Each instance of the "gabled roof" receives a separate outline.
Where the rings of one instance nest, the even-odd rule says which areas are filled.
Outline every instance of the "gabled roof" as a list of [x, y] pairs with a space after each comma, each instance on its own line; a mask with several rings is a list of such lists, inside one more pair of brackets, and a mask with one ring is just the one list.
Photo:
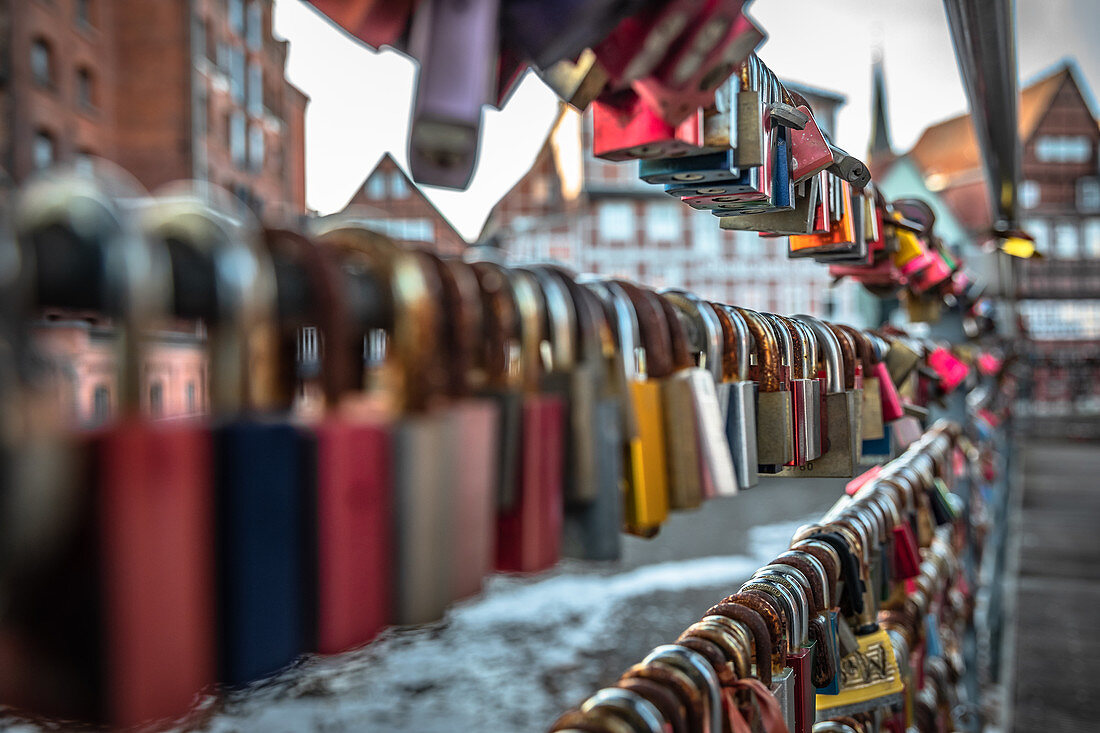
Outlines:
[[[909, 154], [926, 176], [939, 176], [950, 177], [961, 172], [979, 168], [981, 164], [980, 152], [968, 113], [938, 123], [927, 128]], [[1029, 139], [1053, 101], [1055, 95], [1066, 81], [1073, 78], [1071, 62], [1063, 61], [1052, 71], [1026, 87], [1021, 92], [1018, 114], [1019, 132], [1022, 142]]]
[[[361, 210], [371, 205], [366, 203], [371, 200], [367, 193], [367, 186], [372, 177], [381, 171], [395, 170], [404, 178], [411, 196], [419, 200], [447, 227], [453, 232], [458, 239], [467, 241], [457, 230], [450, 221], [432, 202], [412, 179], [401, 165], [394, 159], [390, 153], [386, 152], [381, 157], [345, 205], [344, 210], [351, 208]], [[387, 215], [380, 218], [388, 218]]]

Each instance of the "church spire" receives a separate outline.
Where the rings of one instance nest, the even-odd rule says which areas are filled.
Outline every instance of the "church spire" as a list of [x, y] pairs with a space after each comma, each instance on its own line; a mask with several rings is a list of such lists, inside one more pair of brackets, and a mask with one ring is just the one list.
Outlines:
[[889, 164], [895, 157], [890, 140], [889, 127], [887, 118], [885, 82], [882, 57], [880, 52], [876, 52], [873, 64], [872, 109], [872, 125], [867, 158], [868, 165], [881, 167]]

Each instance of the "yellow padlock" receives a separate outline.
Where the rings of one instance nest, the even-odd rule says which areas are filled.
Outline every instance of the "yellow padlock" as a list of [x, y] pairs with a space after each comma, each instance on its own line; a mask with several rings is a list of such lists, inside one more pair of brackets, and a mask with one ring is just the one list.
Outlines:
[[878, 628], [876, 631], [856, 637], [859, 648], [841, 659], [839, 671], [841, 678], [839, 695], [818, 694], [816, 700], [817, 718], [823, 720], [841, 716], [848, 716], [884, 707], [899, 709], [904, 705], [904, 683], [896, 660], [894, 646], [886, 629]]
[[637, 440], [631, 442], [629, 460], [633, 480], [627, 487], [625, 515], [628, 532], [650, 537], [667, 518], [669, 509], [667, 453], [661, 388], [658, 380], [672, 371], [669, 336], [663, 313], [655, 305], [656, 294], [645, 292], [632, 283], [617, 283], [627, 295], [637, 317], [642, 348], [635, 371], [629, 385], [629, 392], [637, 427]]

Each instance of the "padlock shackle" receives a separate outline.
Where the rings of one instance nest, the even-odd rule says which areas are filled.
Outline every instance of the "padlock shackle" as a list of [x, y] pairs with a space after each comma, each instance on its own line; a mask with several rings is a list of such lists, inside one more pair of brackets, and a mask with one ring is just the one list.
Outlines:
[[[173, 293], [171, 263], [164, 243], [139, 231], [141, 214], [128, 216], [121, 200], [110, 195], [108, 181], [72, 172], [52, 172], [37, 176], [22, 189], [12, 209], [12, 232], [19, 266], [14, 285], [21, 289], [11, 306], [72, 307], [97, 310], [119, 321], [117, 340], [119, 405], [126, 414], [140, 414], [143, 392], [145, 337], [169, 311]], [[12, 335], [26, 336], [25, 313], [12, 313]], [[88, 266], [58, 268], [58, 262], [75, 262]]]
[[689, 677], [700, 692], [704, 702], [704, 716], [708, 723], [708, 729], [714, 733], [721, 731], [721, 692], [718, 678], [712, 667], [702, 655], [692, 650], [672, 644], [660, 645], [643, 659], [642, 664], [661, 663], [678, 669]]
[[578, 345], [577, 341], [578, 319], [576, 307], [572, 296], [561, 279], [561, 272], [553, 272], [540, 266], [521, 268], [534, 276], [546, 304], [544, 329], [549, 338], [551, 348], [552, 362], [551, 367], [553, 372], [567, 372], [573, 370], [577, 362]]
[[[273, 264], [260, 241], [260, 232], [215, 199], [219, 192], [212, 188], [156, 196], [144, 211], [143, 222], [147, 235], [167, 244], [173, 267], [177, 318], [203, 317], [209, 331], [209, 387], [212, 411], [231, 416], [247, 409], [271, 409], [277, 401], [275, 352], [276, 282]], [[195, 280], [187, 285], [187, 301], [181, 300], [182, 277], [189, 273]], [[185, 304], [197, 311], [179, 311]], [[199, 268], [187, 264], [201, 261]]]
[[387, 395], [393, 410], [424, 410], [434, 396], [439, 372], [440, 317], [438, 311], [438, 294], [442, 288], [437, 274], [430, 271], [416, 254], [402, 247], [394, 240], [372, 229], [373, 223], [354, 216], [330, 216], [315, 223], [313, 227], [318, 244], [342, 251], [373, 272], [386, 284], [393, 320], [385, 329], [390, 338], [385, 357], [399, 386]]
[[[825, 324], [835, 336], [842, 352], [844, 367], [844, 386], [846, 390], [856, 389], [856, 367], [858, 360], [856, 341], [848, 332], [835, 324], [825, 322]], [[862, 375], [862, 364], [860, 370]]]
[[780, 355], [778, 343], [774, 331], [761, 314], [744, 308], [732, 307], [744, 317], [747, 326], [753, 337], [754, 345], [753, 353], [757, 356], [756, 374], [760, 392], [777, 392], [783, 389], [779, 365]]
[[449, 356], [445, 365], [447, 377], [446, 381], [448, 394], [453, 398], [466, 397], [485, 386], [486, 376], [482, 343], [486, 335], [485, 312], [477, 277], [471, 265], [457, 258], [446, 259], [432, 255], [443, 290], [443, 311], [448, 324], [441, 337]]
[[581, 275], [576, 282], [586, 288], [597, 297], [603, 309], [606, 321], [612, 333], [623, 373], [628, 380], [637, 377], [636, 358], [636, 350], [642, 346], [639, 321], [633, 305], [625, 291], [614, 281]]
[[518, 370], [512, 368], [512, 351], [519, 328], [519, 316], [509, 282], [501, 265], [487, 261], [478, 261], [470, 264], [477, 279], [483, 305], [484, 323], [484, 355], [482, 360], [487, 386], [516, 392], [522, 387]]
[[711, 306], [694, 294], [682, 290], [667, 289], [660, 291], [661, 297], [669, 301], [688, 323], [690, 327], [686, 329], [689, 345], [693, 352], [703, 355], [703, 362], [714, 378], [716, 383], [723, 382], [723, 334], [722, 325]]
[[780, 346], [780, 361], [787, 367], [789, 379], [804, 379], [806, 355], [802, 347], [801, 337], [796, 328], [781, 316], [764, 312], [763, 316], [775, 335], [777, 342]]
[[518, 359], [519, 380], [523, 390], [529, 394], [533, 394], [539, 390], [540, 377], [543, 371], [541, 349], [548, 310], [542, 293], [533, 274], [504, 266], [505, 276], [509, 283], [516, 307], [518, 317], [517, 322], [519, 329], [516, 335], [519, 346]]
[[673, 358], [673, 350], [670, 331], [661, 298], [654, 292], [626, 281], [616, 281], [627, 295], [637, 316], [643, 349], [645, 353], [647, 377], [659, 379], [669, 376], [676, 368]]
[[823, 354], [826, 367], [826, 394], [842, 393], [845, 391], [844, 374], [844, 362], [840, 343], [834, 333], [829, 329], [825, 323], [811, 316], [802, 314], [794, 316], [794, 319], [802, 323], [811, 330], [820, 349], [819, 353]]

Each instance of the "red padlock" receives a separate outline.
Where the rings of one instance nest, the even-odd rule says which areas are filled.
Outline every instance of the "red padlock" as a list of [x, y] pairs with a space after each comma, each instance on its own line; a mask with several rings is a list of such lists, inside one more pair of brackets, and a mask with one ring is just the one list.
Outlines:
[[677, 124], [697, 109], [713, 105], [715, 91], [762, 42], [766, 36], [741, 11], [745, 0], [707, 0], [705, 6], [664, 59], [651, 73], [634, 81], [634, 90], [671, 124]]
[[670, 125], [653, 109], [633, 91], [627, 90], [611, 96], [605, 96], [593, 102], [593, 155], [599, 158], [616, 161], [646, 158], [672, 157], [703, 152], [702, 112], [698, 110], [678, 125]]
[[538, 289], [529, 273], [506, 271], [509, 286], [506, 291], [510, 295], [517, 315], [519, 350], [518, 377], [524, 389], [518, 486], [513, 506], [501, 512], [498, 517], [497, 570], [516, 572], [536, 572], [551, 568], [559, 560], [564, 512], [562, 489], [563, 481], [565, 406], [560, 396], [539, 393], [540, 347], [545, 310]]

